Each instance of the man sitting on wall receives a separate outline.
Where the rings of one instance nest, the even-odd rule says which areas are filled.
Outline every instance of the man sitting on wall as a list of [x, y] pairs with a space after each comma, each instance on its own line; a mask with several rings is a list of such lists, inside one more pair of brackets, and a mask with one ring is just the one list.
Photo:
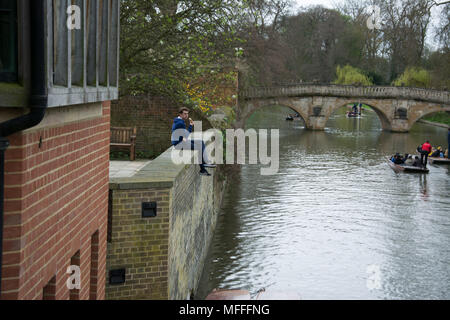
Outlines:
[[[172, 128], [172, 145], [174, 145], [177, 150], [185, 149], [197, 150], [199, 158], [200, 166], [200, 174], [206, 176], [211, 176], [205, 168], [205, 167], [214, 168], [217, 166], [209, 163], [207, 156], [205, 152], [205, 145], [203, 141], [199, 140], [190, 140], [189, 136], [192, 131], [194, 125], [194, 121], [189, 117], [189, 110], [186, 108], [181, 108], [179, 111], [179, 115], [176, 119], [175, 117]], [[189, 118], [190, 126], [186, 131], [186, 126], [185, 121]], [[201, 162], [200, 159], [200, 153], [201, 155]]]

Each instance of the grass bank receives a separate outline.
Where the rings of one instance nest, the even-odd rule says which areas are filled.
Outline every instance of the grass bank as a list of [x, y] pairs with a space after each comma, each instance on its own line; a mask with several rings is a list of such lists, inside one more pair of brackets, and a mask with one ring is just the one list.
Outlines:
[[427, 121], [444, 124], [450, 126], [450, 114], [447, 112], [441, 112], [433, 114], [423, 117], [422, 119]]

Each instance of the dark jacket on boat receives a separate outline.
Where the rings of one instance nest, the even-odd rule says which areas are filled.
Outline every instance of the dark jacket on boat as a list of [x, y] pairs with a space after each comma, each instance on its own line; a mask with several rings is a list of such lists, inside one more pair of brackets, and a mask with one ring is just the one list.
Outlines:
[[433, 152], [430, 157], [440, 157], [441, 151], [439, 150], [437, 150]]
[[413, 166], [416, 167], [422, 167], [422, 164], [420, 159], [418, 158], [416, 158], [413, 163]]

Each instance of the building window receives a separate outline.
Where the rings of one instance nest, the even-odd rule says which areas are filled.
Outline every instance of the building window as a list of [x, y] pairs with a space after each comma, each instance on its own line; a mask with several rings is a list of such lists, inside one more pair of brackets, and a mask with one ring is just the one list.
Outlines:
[[17, 4], [17, 0], [0, 0], [0, 52], [0, 82], [13, 82], [17, 81]]

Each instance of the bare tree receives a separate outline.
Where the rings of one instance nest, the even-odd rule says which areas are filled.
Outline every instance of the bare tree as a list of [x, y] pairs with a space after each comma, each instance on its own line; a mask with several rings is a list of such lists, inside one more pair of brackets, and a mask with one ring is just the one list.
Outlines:
[[390, 57], [390, 66], [391, 80], [393, 80], [409, 66], [419, 66], [424, 53], [426, 36], [429, 26], [431, 17], [430, 8], [433, 2], [429, 0], [386, 0], [381, 3], [383, 24], [384, 52]]
[[449, 48], [450, 44], [450, 1], [447, 1], [443, 7], [440, 13], [439, 25], [436, 34], [436, 40], [438, 40], [440, 44], [441, 48]]

